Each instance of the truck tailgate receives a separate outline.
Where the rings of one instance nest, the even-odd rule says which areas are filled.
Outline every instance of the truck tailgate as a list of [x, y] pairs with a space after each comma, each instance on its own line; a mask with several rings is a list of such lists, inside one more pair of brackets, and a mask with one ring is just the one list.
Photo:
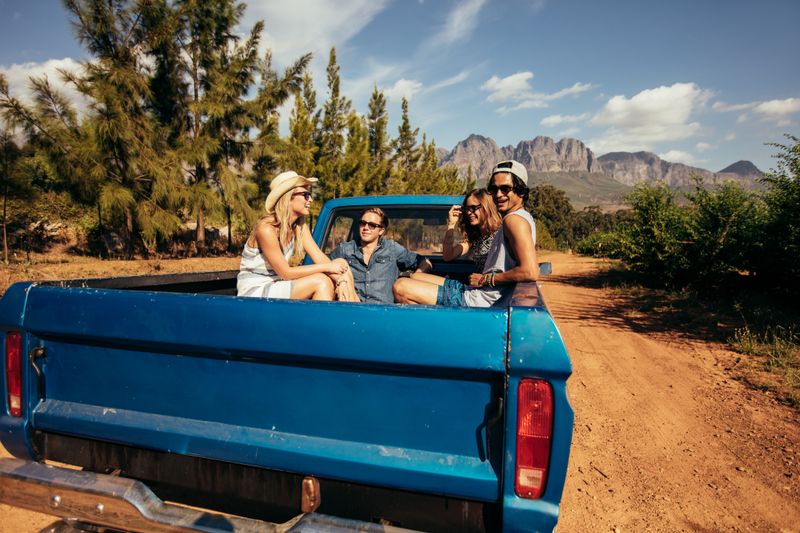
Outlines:
[[485, 501], [498, 500], [501, 467], [500, 447], [487, 446], [493, 422], [502, 411], [508, 315], [504, 310], [478, 310], [253, 299], [130, 291], [33, 286], [29, 289], [23, 325], [32, 335], [28, 346], [45, 348], [37, 364], [43, 375], [28, 380], [32, 429], [83, 437], [321, 477]]

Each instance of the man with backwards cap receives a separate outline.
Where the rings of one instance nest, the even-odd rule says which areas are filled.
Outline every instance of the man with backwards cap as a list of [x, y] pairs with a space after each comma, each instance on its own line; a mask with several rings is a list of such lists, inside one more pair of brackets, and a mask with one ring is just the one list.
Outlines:
[[468, 287], [457, 280], [442, 278], [437, 283], [400, 277], [393, 287], [397, 303], [435, 304], [450, 306], [480, 307], [507, 306], [517, 282], [537, 281], [539, 272], [535, 249], [536, 235], [534, 220], [524, 206], [529, 194], [527, 170], [520, 162], [509, 160], [498, 163], [492, 171], [487, 188], [503, 218], [503, 223], [494, 238], [482, 272], [471, 274]]

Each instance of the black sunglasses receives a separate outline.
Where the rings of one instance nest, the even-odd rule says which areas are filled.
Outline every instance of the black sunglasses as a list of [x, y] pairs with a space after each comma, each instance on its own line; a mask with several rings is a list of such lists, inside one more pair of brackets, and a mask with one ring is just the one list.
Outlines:
[[361, 227], [369, 227], [371, 231], [372, 230], [375, 230], [381, 228], [381, 230], [384, 226], [382, 224], [378, 224], [371, 222], [363, 220], [360, 220], [359, 225]]
[[507, 195], [516, 188], [512, 185], [501, 185], [499, 186], [492, 184], [487, 187], [487, 191], [492, 195], [496, 195], [498, 192], [502, 192], [505, 195]]
[[303, 196], [306, 201], [310, 200], [312, 196], [312, 193], [307, 191], [303, 191], [305, 192], [298, 192], [293, 194], [292, 196]]
[[469, 214], [475, 213], [483, 207], [479, 204], [477, 205], [469, 205], [465, 206], [465, 211]]

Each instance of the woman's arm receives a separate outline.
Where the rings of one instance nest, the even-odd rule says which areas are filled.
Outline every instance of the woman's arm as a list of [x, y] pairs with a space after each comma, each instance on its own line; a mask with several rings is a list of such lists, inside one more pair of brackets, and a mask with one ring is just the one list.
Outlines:
[[456, 245], [454, 244], [455, 238], [456, 227], [460, 218], [460, 206], [456, 205], [451, 207], [448, 216], [447, 229], [444, 236], [442, 253], [444, 261], [451, 261], [466, 254], [469, 250], [470, 246], [468, 242], [464, 241]]
[[[318, 273], [333, 274], [340, 274], [346, 271], [346, 266], [326, 260], [324, 263], [317, 263], [309, 265], [290, 266], [283, 254], [275, 228], [268, 224], [260, 224], [254, 231], [255, 237], [261, 251], [275, 272], [284, 280], [292, 280]], [[304, 234], [309, 230], [304, 227]], [[306, 244], [305, 234], [303, 244]], [[315, 244], [316, 251], [320, 250]]]

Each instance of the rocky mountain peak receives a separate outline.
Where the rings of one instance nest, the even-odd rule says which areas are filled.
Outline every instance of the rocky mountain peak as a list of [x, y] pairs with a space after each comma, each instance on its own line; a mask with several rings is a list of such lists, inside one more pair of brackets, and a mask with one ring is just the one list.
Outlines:
[[740, 160], [719, 171], [719, 173], [726, 173], [737, 174], [742, 176], [763, 175], [763, 172], [758, 169], [752, 162], [744, 160]]
[[733, 179], [748, 186], [763, 175], [750, 161], [739, 161], [717, 173], [679, 163], [667, 162], [652, 152], [611, 152], [598, 157], [579, 139], [565, 138], [555, 142], [551, 137], [541, 136], [519, 142], [516, 147], [508, 146], [500, 148], [493, 139], [472, 133], [441, 160], [443, 164], [453, 164], [458, 168], [461, 176], [465, 177], [470, 166], [480, 185], [484, 184], [495, 163], [505, 159], [515, 159], [525, 165], [533, 173], [579, 172], [603, 174], [625, 185], [633, 185], [644, 180], [660, 180], [674, 187], [689, 187], [693, 185], [693, 178], [697, 176], [709, 184]]

